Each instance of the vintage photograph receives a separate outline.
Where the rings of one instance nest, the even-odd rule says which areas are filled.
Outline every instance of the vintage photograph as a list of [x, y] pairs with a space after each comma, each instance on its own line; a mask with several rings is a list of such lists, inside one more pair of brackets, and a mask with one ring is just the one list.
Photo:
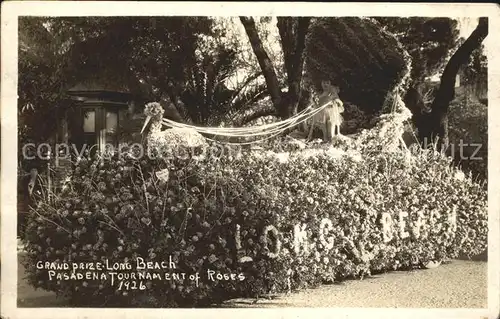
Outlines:
[[488, 57], [489, 18], [452, 16], [406, 16], [87, 16], [19, 16], [17, 52], [17, 308], [282, 308], [286, 307], [347, 308], [488, 308]]

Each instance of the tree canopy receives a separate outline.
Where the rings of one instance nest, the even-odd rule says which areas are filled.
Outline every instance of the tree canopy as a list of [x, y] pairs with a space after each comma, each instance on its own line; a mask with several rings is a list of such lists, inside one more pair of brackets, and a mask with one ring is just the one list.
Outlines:
[[[363, 18], [261, 17], [224, 18], [220, 17], [22, 17], [19, 21], [19, 91], [20, 139], [46, 140], [55, 128], [60, 110], [68, 106], [65, 96], [66, 90], [75, 84], [99, 74], [109, 85], [124, 86], [143, 101], [164, 101], [168, 117], [201, 125], [216, 125], [233, 121], [238, 114], [245, 114], [233, 123], [240, 126], [246, 121], [266, 115], [287, 118], [309, 103], [312, 91], [318, 90], [321, 79], [328, 79], [340, 87], [341, 98], [359, 106], [364, 111], [374, 113], [380, 111], [387, 93], [403, 76], [406, 63], [411, 60], [411, 76], [413, 85], [417, 87], [425, 77], [443, 70], [458, 42], [458, 25], [456, 20], [448, 18], [392, 17]], [[472, 55], [464, 72], [467, 79], [485, 77], [486, 61], [478, 48]], [[405, 50], [412, 58], [406, 58]]]
[[321, 80], [329, 80], [340, 88], [340, 99], [353, 103], [368, 113], [375, 113], [381, 110], [386, 96], [402, 79], [407, 69], [404, 49], [398, 44], [396, 39], [390, 34], [381, 32], [379, 25], [372, 20], [352, 17], [344, 18], [317, 18], [311, 28], [306, 51], [307, 58], [306, 63], [307, 76], [311, 81], [316, 90], [319, 90]]
[[228, 80], [242, 67], [237, 55], [239, 48], [235, 41], [220, 41], [225, 32], [211, 17], [77, 17], [73, 18], [35, 17], [22, 17], [20, 21], [19, 72], [19, 105], [21, 128], [25, 128], [24, 135], [45, 140], [55, 128], [50, 126], [42, 128], [37, 126], [37, 118], [57, 118], [55, 110], [68, 104], [64, 102], [66, 90], [77, 83], [90, 79], [98, 75], [112, 86], [120, 84], [145, 101], [166, 101], [166, 108], [173, 108], [171, 114], [177, 114], [175, 119], [202, 124], [217, 122], [231, 109], [242, 108], [264, 96], [265, 87], [254, 82], [259, 75], [249, 72], [236, 85], [228, 86]]
[[419, 84], [423, 82], [426, 77], [434, 75], [443, 70], [446, 62], [451, 56], [451, 50], [457, 47], [459, 38], [459, 25], [456, 19], [444, 17], [376, 17], [375, 19], [389, 32], [395, 35], [398, 40], [408, 52], [412, 59], [412, 65], [411, 78], [414, 83]]

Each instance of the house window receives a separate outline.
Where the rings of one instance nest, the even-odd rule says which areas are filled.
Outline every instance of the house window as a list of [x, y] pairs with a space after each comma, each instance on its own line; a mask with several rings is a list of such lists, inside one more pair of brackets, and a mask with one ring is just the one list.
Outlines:
[[110, 144], [116, 147], [118, 142], [117, 138], [118, 122], [118, 112], [116, 111], [108, 111], [110, 110], [106, 111], [105, 127], [106, 133], [106, 144]]
[[85, 109], [83, 113], [83, 144], [84, 150], [94, 149], [97, 143], [96, 126], [96, 113], [95, 109]]
[[84, 108], [82, 120], [83, 136], [83, 142], [87, 150], [93, 150], [90, 152], [94, 155], [96, 150], [105, 151], [107, 146], [112, 146], [116, 148], [118, 145], [118, 136], [119, 120], [118, 110], [116, 107], [97, 106]]
[[84, 121], [83, 125], [84, 133], [95, 133], [95, 110], [87, 110], [84, 115]]

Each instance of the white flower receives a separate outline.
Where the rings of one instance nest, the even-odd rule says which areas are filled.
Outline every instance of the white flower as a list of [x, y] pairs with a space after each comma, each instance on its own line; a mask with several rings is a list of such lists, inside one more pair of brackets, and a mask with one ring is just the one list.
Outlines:
[[461, 181], [465, 180], [465, 176], [464, 172], [463, 172], [459, 170], [457, 170], [454, 175], [454, 178], [457, 180]]
[[252, 258], [248, 256], [243, 256], [245, 257], [241, 257], [239, 260], [240, 263], [250, 262], [254, 260]]
[[149, 116], [155, 116], [163, 113], [164, 111], [160, 104], [157, 102], [151, 102], [147, 104], [146, 105], [144, 111], [145, 114]]
[[276, 153], [278, 154], [274, 154], [277, 159], [280, 163], [284, 163], [288, 162], [290, 153]]
[[199, 161], [203, 161], [205, 158], [204, 154], [199, 154], [201, 155], [196, 155], [192, 157], [194, 160]]
[[315, 260], [318, 262], [320, 262], [321, 258], [321, 254], [317, 251], [315, 253]]
[[362, 158], [361, 154], [360, 154], [356, 152], [349, 151], [348, 153], [347, 151], [348, 156], [354, 161], [357, 162], [361, 162], [362, 160]]

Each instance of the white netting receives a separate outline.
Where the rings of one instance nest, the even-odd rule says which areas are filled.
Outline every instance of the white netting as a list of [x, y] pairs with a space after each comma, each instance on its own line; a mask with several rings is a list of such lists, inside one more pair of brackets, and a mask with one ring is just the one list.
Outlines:
[[[162, 124], [171, 128], [180, 129], [186, 129], [193, 130], [201, 134], [203, 133], [215, 136], [220, 136], [238, 138], [250, 138], [261, 137], [258, 139], [250, 142], [228, 143], [226, 144], [239, 144], [237, 145], [259, 143], [277, 136], [291, 128], [297, 126], [313, 117], [321, 112], [333, 102], [330, 101], [316, 108], [315, 109], [312, 105], [290, 118], [274, 123], [248, 127], [202, 127], [181, 123], [167, 119], [162, 119]], [[212, 138], [206, 138], [210, 140]]]

